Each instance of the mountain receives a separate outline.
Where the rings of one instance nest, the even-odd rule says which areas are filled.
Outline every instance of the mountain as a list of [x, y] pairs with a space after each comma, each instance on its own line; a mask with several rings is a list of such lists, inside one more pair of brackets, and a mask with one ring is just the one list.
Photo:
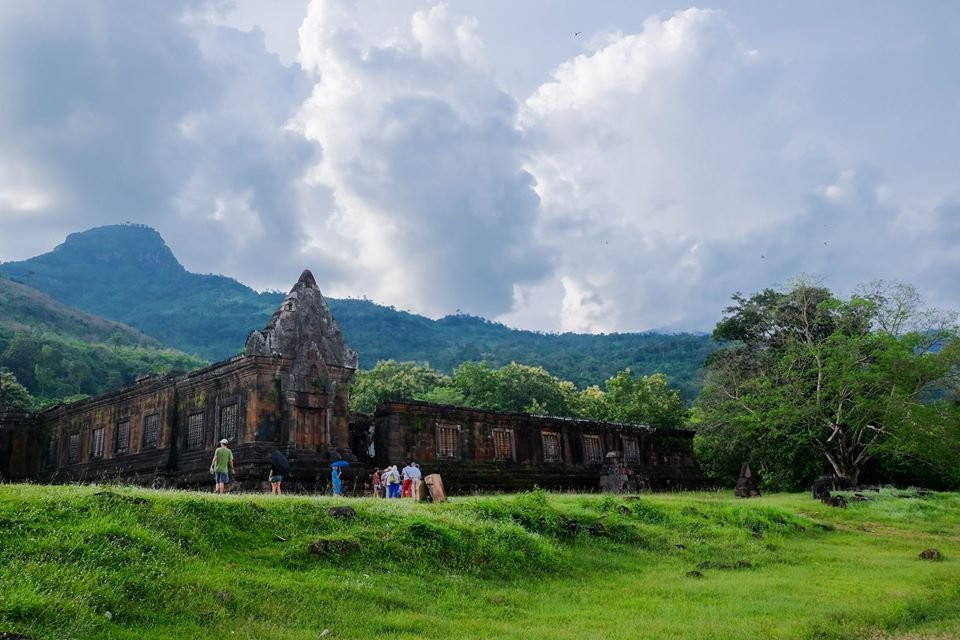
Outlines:
[[232, 279], [221, 276], [193, 274], [185, 270], [155, 230], [141, 225], [103, 226], [71, 235], [51, 252], [20, 262], [0, 264], [0, 271], [17, 281], [40, 290], [69, 306], [130, 325], [166, 344], [210, 360], [222, 359], [241, 351], [246, 336], [253, 328], [262, 328], [283, 297], [277, 294], [260, 294]]
[[[130, 325], [171, 346], [215, 361], [241, 351], [248, 332], [264, 326], [284, 295], [276, 293], [259, 293], [229, 277], [193, 274], [184, 269], [156, 231], [141, 225], [115, 225], [72, 234], [53, 251], [24, 261], [0, 263], [0, 273], [44, 292], [61, 303]], [[493, 367], [514, 361], [542, 366], [553, 374], [581, 385], [598, 384], [627, 366], [637, 374], [664, 372], [689, 401], [698, 390], [702, 362], [716, 348], [709, 335], [632, 333], [599, 335], [553, 334], [517, 330], [473, 316], [455, 315], [435, 320], [363, 300], [328, 298], [328, 304], [349, 344], [359, 352], [360, 366], [367, 369], [383, 359], [422, 361], [446, 373], [462, 361], [486, 359]], [[323, 273], [316, 273], [322, 285]]]
[[67, 307], [43, 293], [0, 275], [0, 367], [9, 369], [32, 394], [43, 402], [50, 402], [78, 394], [94, 395], [134, 381], [136, 377], [148, 373], [161, 373], [174, 369], [189, 370], [205, 364], [203, 360], [165, 347], [157, 340], [127, 326]]

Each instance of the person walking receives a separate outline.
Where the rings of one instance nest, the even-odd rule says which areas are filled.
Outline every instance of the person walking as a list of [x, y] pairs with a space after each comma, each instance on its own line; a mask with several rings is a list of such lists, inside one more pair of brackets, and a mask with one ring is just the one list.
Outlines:
[[215, 451], [211, 463], [211, 468], [214, 474], [215, 483], [215, 492], [222, 494], [225, 492], [225, 487], [229, 482], [231, 473], [235, 475], [234, 457], [232, 451], [227, 447], [228, 439], [220, 439], [219, 446]]
[[331, 476], [333, 495], [336, 496], [342, 496], [341, 473], [341, 467], [337, 466], [331, 466]]
[[375, 467], [372, 474], [371, 478], [373, 494], [375, 498], [381, 498], [381, 473], [378, 467]]

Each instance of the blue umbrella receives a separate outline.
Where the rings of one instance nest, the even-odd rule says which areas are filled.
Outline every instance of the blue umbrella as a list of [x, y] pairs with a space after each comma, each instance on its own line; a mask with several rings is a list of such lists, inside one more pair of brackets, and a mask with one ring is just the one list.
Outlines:
[[345, 467], [349, 466], [349, 462], [345, 460], [338, 460], [331, 463], [331, 467]]

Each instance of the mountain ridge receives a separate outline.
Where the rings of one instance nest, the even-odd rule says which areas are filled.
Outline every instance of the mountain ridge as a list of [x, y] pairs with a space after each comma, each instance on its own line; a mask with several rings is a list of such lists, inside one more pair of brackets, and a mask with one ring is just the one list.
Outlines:
[[[239, 353], [250, 330], [263, 328], [285, 294], [274, 292], [258, 292], [228, 276], [193, 274], [184, 268], [155, 229], [141, 225], [111, 225], [73, 233], [52, 251], [21, 261], [0, 263], [0, 273], [39, 290], [66, 305], [130, 325], [165, 344], [215, 361]], [[698, 334], [617, 333], [602, 334], [545, 333], [516, 329], [480, 317], [456, 314], [435, 320], [366, 300], [327, 298], [331, 311], [350, 345], [359, 352], [361, 368], [370, 368], [379, 360], [392, 359], [425, 362], [442, 371], [449, 371], [462, 362], [484, 360], [497, 367], [513, 361], [539, 366], [580, 386], [600, 384], [619, 370], [629, 367], [636, 374], [665, 373], [689, 401], [697, 391], [703, 359], [716, 348], [709, 336]]]

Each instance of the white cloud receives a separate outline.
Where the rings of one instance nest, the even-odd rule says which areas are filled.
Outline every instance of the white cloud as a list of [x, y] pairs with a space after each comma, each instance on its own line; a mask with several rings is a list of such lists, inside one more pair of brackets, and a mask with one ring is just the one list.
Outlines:
[[539, 206], [531, 176], [522, 168], [523, 139], [515, 126], [516, 101], [496, 86], [477, 58], [482, 48], [474, 33], [475, 21], [452, 17], [443, 5], [415, 13], [407, 30], [381, 42], [366, 42], [346, 4], [314, 1], [300, 30], [302, 64], [318, 78], [311, 97], [304, 105], [296, 121], [306, 137], [322, 146], [322, 158], [311, 176], [313, 183], [331, 190], [335, 211], [313, 220], [312, 244], [352, 262], [352, 287], [380, 301], [438, 315], [456, 308], [490, 316], [510, 310], [515, 284], [536, 280], [546, 272], [547, 260], [532, 234]]
[[[530, 145], [527, 169], [535, 176], [542, 209], [537, 233], [559, 258], [552, 279], [563, 285], [559, 328], [584, 331], [638, 330], [664, 328], [709, 329], [733, 291], [754, 291], [804, 272], [822, 273], [831, 285], [848, 290], [861, 281], [879, 277], [897, 277], [895, 262], [876, 260], [878, 254], [894, 255], [905, 238], [890, 187], [869, 167], [838, 168], [821, 146], [803, 147], [796, 135], [807, 127], [807, 115], [782, 101], [786, 70], [782, 64], [743, 42], [722, 11], [688, 9], [664, 18], [648, 17], [641, 33], [607, 36], [599, 48], [558, 65], [551, 80], [540, 86], [524, 103], [519, 118]], [[537, 324], [528, 311], [516, 310], [504, 320]], [[549, 282], [538, 285], [544, 292], [555, 285]]]

